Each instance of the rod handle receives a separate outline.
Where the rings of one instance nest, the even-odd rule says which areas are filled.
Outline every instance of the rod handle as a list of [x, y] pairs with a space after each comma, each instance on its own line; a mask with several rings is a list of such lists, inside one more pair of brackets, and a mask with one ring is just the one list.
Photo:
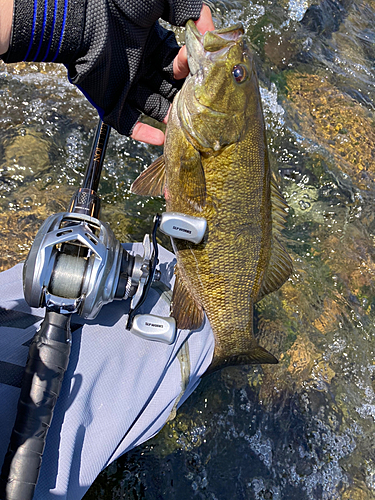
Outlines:
[[36, 333], [31, 343], [22, 383], [16, 418], [9, 445], [2, 469], [0, 484], [0, 500], [32, 500], [39, 474], [47, 435], [66, 369], [68, 365], [71, 346], [70, 315], [63, 315], [46, 309], [46, 314], [40, 328]]

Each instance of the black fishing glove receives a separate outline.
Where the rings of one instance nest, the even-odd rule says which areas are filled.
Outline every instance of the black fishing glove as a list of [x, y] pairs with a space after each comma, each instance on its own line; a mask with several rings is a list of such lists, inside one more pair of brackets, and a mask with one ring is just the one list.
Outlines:
[[5, 62], [34, 61], [60, 62], [66, 64], [70, 81], [76, 85], [97, 109], [104, 122], [112, 126], [122, 134], [129, 135], [142, 112], [161, 121], [166, 116], [170, 103], [183, 82], [174, 80], [172, 66], [179, 49], [173, 33], [162, 28], [157, 21], [160, 17], [176, 26], [183, 26], [189, 19], [198, 20], [203, 0], [15, 0], [10, 49], [2, 57]]

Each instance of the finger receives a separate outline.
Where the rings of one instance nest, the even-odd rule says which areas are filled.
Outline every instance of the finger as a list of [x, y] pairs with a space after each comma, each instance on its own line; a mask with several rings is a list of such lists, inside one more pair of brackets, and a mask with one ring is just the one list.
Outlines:
[[[186, 46], [183, 46], [175, 58], [173, 62], [173, 70], [174, 78], [178, 80], [186, 78], [189, 73], [189, 69], [188, 65], [187, 56]], [[207, 5], [203, 4], [200, 17], [195, 23], [200, 33], [203, 34], [207, 31], [212, 31], [216, 29], [214, 25], [210, 8]]]
[[144, 75], [137, 83], [137, 85], [134, 91], [135, 94], [143, 94], [145, 97], [152, 93], [158, 94], [170, 102], [172, 102], [177, 92], [181, 89], [183, 81], [176, 82], [173, 78], [173, 82], [163, 71], [156, 71], [151, 71], [148, 75]]
[[131, 137], [132, 139], [154, 145], [163, 145], [165, 136], [162, 131], [151, 126], [143, 123], [138, 122], [134, 127]]
[[[131, 138], [143, 142], [154, 145], [164, 145], [165, 136], [162, 131], [151, 126], [140, 122], [137, 122], [135, 126], [131, 135]], [[167, 123], [169, 116], [170, 111], [172, 106], [170, 106], [166, 116], [163, 120], [163, 123]]]
[[171, 102], [154, 90], [140, 83], [136, 87], [129, 92], [128, 99], [136, 109], [153, 118], [162, 122], [167, 113]]
[[173, 62], [173, 71], [174, 77], [177, 81], [181, 79], [186, 78], [189, 73], [189, 70], [187, 58], [187, 53], [186, 46], [183, 46], [180, 50], [178, 54], [175, 58]]
[[195, 24], [200, 33], [203, 34], [207, 31], [211, 31], [215, 30], [215, 26], [214, 25], [210, 8], [207, 5], [203, 4], [200, 17], [196, 22], [195, 20]]
[[166, 123], [168, 122], [169, 116], [171, 110], [171, 106], [170, 106], [166, 115], [163, 120], [163, 123], [167, 124]]

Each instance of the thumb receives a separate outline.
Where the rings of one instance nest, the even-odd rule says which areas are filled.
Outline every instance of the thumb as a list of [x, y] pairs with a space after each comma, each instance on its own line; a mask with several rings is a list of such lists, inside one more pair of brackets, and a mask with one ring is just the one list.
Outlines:
[[187, 77], [189, 73], [189, 70], [187, 58], [187, 53], [186, 46], [183, 46], [178, 53], [173, 62], [173, 74], [175, 79], [178, 80], [182, 79]]
[[164, 142], [164, 134], [162, 131], [147, 124], [139, 122], [137, 122], [132, 132], [131, 137], [132, 139], [154, 145], [162, 145]]

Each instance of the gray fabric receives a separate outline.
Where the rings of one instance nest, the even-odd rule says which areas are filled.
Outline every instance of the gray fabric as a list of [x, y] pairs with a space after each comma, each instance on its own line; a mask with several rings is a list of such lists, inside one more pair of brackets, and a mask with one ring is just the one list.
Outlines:
[[[195, 388], [211, 362], [214, 346], [213, 333], [207, 321], [199, 331], [191, 332], [179, 330], [176, 341], [172, 346], [142, 339], [125, 330], [129, 302], [116, 301], [104, 307], [96, 319], [86, 323], [79, 317], [73, 317], [73, 340], [70, 360], [47, 439], [39, 481], [35, 493], [34, 500], [80, 500], [99, 472], [122, 454], [145, 441], [158, 432], [167, 420], [186, 383], [181, 376], [187, 369], [180, 364], [181, 359], [190, 358], [190, 376], [184, 393], [178, 404], [182, 404]], [[6, 367], [14, 371], [16, 366], [25, 366], [28, 349], [28, 342], [33, 336], [44, 314], [44, 310], [30, 309], [22, 297], [22, 265], [18, 265], [0, 275], [0, 362], [0, 369]], [[3, 461], [14, 420], [19, 391], [10, 374], [0, 385], [0, 461]], [[141, 311], [164, 316], [169, 314], [170, 294], [161, 287], [152, 290]], [[175, 256], [159, 246], [162, 282], [169, 287], [173, 284]], [[141, 244], [134, 244], [131, 250], [141, 254]], [[186, 341], [189, 347], [183, 349], [184, 355], [177, 355]]]

